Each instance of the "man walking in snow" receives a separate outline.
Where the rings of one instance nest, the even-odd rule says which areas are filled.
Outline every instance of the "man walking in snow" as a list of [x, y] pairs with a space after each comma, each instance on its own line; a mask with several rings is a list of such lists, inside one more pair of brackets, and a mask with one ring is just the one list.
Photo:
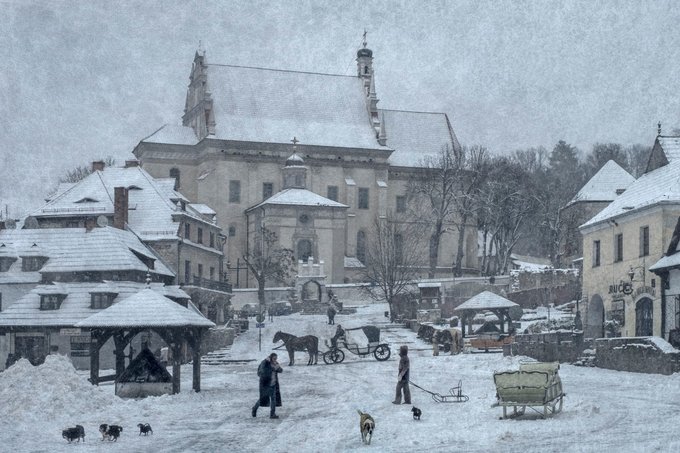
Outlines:
[[282, 406], [281, 398], [278, 380], [278, 374], [283, 371], [277, 361], [277, 353], [272, 353], [261, 362], [258, 368], [259, 384], [259, 398], [251, 410], [252, 417], [256, 417], [257, 409], [261, 406], [270, 407], [270, 419], [276, 419], [280, 418], [275, 413], [277, 406]]
[[399, 352], [400, 358], [398, 373], [398, 382], [397, 382], [395, 399], [392, 404], [401, 404], [402, 394], [403, 389], [404, 404], [411, 404], [411, 398], [409, 385], [410, 367], [410, 362], [408, 356], [408, 349], [407, 345], [402, 345]]

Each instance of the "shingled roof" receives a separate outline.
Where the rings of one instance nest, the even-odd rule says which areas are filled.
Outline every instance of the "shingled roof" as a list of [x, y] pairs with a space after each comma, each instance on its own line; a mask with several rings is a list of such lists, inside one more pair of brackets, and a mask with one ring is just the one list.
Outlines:
[[454, 311], [473, 310], [489, 310], [503, 308], [508, 308], [519, 305], [503, 297], [489, 291], [485, 291], [476, 295], [454, 309]]
[[567, 206], [578, 202], [591, 201], [600, 201], [611, 202], [631, 184], [636, 179], [615, 162], [610, 159], [581, 189], [568, 204]]
[[158, 327], [215, 327], [214, 323], [201, 315], [159, 294], [150, 288], [146, 288], [127, 298], [75, 324], [75, 327], [97, 328], [106, 327], [147, 328]]

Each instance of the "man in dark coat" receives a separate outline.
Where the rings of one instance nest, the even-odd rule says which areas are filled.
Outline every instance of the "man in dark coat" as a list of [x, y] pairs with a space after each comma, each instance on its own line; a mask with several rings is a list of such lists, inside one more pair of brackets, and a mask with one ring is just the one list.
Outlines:
[[270, 418], [275, 419], [279, 418], [275, 413], [277, 406], [282, 406], [281, 398], [278, 380], [278, 373], [282, 373], [282, 367], [277, 363], [277, 353], [272, 353], [261, 362], [258, 368], [259, 384], [259, 398], [253, 407], [251, 413], [256, 418], [257, 410], [260, 406], [266, 407], [270, 406]]
[[399, 352], [400, 358], [398, 373], [398, 382], [397, 382], [395, 399], [392, 404], [401, 404], [402, 391], [403, 389], [404, 404], [411, 404], [411, 397], [409, 385], [410, 367], [410, 362], [408, 356], [408, 348], [406, 345], [402, 345]]

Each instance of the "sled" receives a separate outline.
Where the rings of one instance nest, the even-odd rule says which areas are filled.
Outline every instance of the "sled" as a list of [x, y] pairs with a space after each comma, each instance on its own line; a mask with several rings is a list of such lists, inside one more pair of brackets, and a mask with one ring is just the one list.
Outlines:
[[[527, 407], [546, 418], [562, 411], [564, 394], [561, 381], [558, 374], [559, 362], [528, 362], [520, 364], [519, 371], [507, 371], [494, 373], [497, 400], [492, 407], [503, 407], [503, 419], [523, 415]], [[513, 413], [508, 417], [507, 410], [508, 406], [513, 408]]]
[[450, 403], [465, 402], [469, 400], [469, 396], [462, 394], [462, 382], [463, 381], [459, 380], [457, 385], [449, 389], [449, 393], [444, 395], [434, 392], [425, 389], [411, 381], [409, 383], [431, 395], [432, 399], [436, 402], [441, 403]]

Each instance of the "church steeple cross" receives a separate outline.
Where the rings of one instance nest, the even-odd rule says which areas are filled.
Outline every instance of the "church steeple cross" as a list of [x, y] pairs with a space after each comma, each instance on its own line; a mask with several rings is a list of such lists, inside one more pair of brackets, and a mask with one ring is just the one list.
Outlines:
[[366, 29], [364, 29], [363, 38], [363, 47], [366, 48], [367, 46], [367, 33]]
[[300, 141], [294, 136], [294, 138], [290, 141], [292, 142], [294, 146]]

